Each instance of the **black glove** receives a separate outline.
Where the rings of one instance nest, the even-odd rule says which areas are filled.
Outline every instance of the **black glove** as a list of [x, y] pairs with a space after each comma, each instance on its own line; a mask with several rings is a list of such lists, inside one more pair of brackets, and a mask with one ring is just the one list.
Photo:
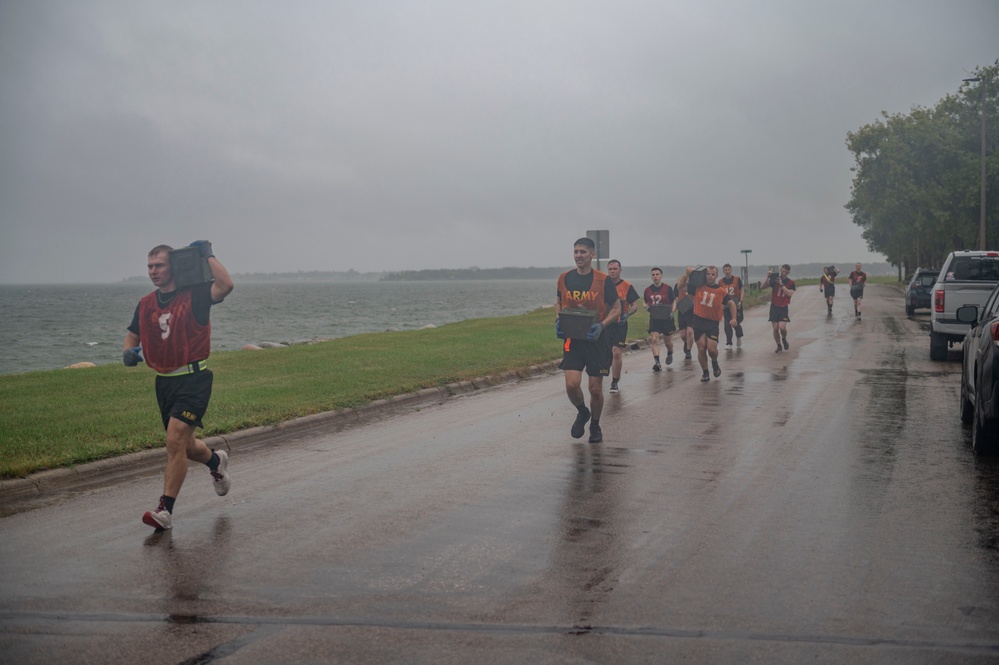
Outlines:
[[198, 247], [202, 258], [206, 259], [214, 256], [211, 243], [207, 240], [197, 240], [189, 244], [190, 247]]
[[130, 367], [135, 366], [139, 363], [144, 361], [141, 355], [141, 346], [126, 349], [123, 353], [123, 365]]

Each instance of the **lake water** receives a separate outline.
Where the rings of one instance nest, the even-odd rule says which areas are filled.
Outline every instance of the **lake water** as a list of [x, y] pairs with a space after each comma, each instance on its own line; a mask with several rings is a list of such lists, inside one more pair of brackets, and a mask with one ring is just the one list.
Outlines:
[[[242, 282], [237, 280], [236, 288], [224, 303], [212, 309], [213, 350], [231, 350], [265, 342], [291, 342], [321, 338], [335, 338], [369, 332], [418, 329], [429, 324], [440, 325], [468, 319], [521, 314], [555, 302], [555, 280], [510, 280], [443, 282]], [[104, 364], [121, 362], [121, 346], [138, 299], [154, 289], [145, 281], [95, 285], [0, 285], [0, 374], [55, 369], [83, 361]]]

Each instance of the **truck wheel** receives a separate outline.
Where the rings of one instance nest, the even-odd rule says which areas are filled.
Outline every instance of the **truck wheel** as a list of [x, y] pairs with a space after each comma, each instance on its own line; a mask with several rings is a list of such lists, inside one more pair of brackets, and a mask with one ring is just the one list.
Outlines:
[[943, 336], [937, 333], [931, 332], [930, 335], [930, 359], [934, 361], [942, 361], [947, 359], [947, 341]]

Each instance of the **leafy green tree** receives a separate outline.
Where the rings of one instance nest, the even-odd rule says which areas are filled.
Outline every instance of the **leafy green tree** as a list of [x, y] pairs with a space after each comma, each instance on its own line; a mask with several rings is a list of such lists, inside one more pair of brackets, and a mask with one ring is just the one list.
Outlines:
[[855, 158], [850, 200], [846, 205], [871, 250], [884, 254], [893, 265], [910, 269], [920, 265], [940, 265], [947, 253], [955, 249], [977, 247], [980, 212], [980, 198], [981, 112], [984, 106], [987, 122], [987, 197], [986, 237], [988, 248], [999, 247], [999, 117], [999, 65], [998, 61], [991, 66], [977, 69], [974, 75], [982, 81], [962, 84], [956, 94], [949, 95], [932, 108], [916, 107], [908, 114], [882, 112], [880, 119], [847, 134], [846, 145]]

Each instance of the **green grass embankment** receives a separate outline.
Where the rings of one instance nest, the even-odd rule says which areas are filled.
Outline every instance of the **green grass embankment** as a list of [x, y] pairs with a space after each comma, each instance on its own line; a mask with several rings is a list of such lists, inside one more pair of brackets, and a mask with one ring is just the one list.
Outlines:
[[[547, 308], [519, 316], [471, 320], [425, 330], [365, 334], [314, 344], [259, 351], [213, 352], [209, 362], [215, 376], [213, 395], [202, 436], [223, 434], [317, 413], [362, 405], [374, 400], [547, 362], [561, 357], [560, 343], [554, 336], [554, 309]], [[163, 431], [154, 394], [154, 375], [147, 367], [127, 368], [118, 364], [92, 368], [57, 370], [0, 376], [0, 478], [20, 477], [41, 470], [74, 465], [163, 445]]]

